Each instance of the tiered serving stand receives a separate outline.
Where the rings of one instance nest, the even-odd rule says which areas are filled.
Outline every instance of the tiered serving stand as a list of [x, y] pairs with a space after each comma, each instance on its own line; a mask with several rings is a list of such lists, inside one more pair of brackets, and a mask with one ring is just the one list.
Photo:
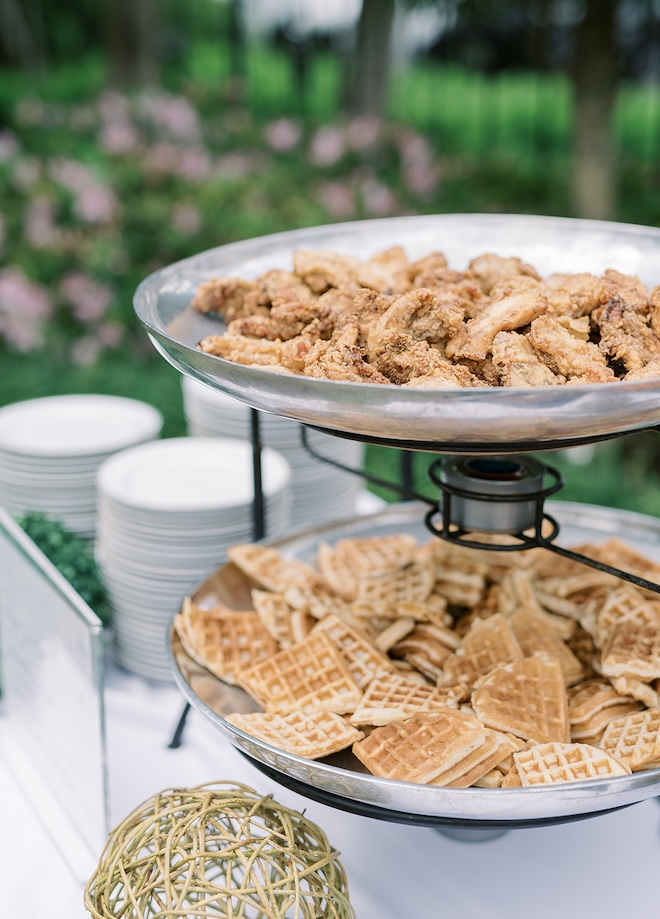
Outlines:
[[[594, 564], [566, 546], [616, 536], [660, 562], [660, 521], [643, 515], [552, 501], [552, 515], [545, 513], [544, 500], [559, 490], [562, 478], [552, 469], [522, 455], [601, 441], [660, 424], [660, 380], [537, 388], [426, 390], [315, 379], [234, 364], [196, 349], [203, 336], [222, 331], [221, 323], [192, 311], [190, 304], [198, 284], [215, 276], [255, 277], [271, 268], [291, 269], [293, 249], [329, 249], [365, 257], [391, 246], [403, 245], [411, 260], [440, 249], [454, 268], [463, 269], [472, 257], [487, 252], [523, 258], [544, 275], [556, 272], [603, 272], [607, 267], [638, 276], [651, 288], [660, 283], [660, 229], [570, 219], [491, 215], [444, 215], [367, 221], [300, 230], [224, 246], [167, 267], [146, 279], [136, 292], [135, 309], [156, 349], [177, 369], [251, 406], [255, 481], [254, 538], [265, 536], [263, 506], [259, 492], [259, 411], [275, 413], [329, 433], [399, 449], [404, 457], [414, 450], [448, 455], [432, 467], [432, 477], [442, 494], [437, 501], [408, 501], [377, 514], [317, 528], [272, 543], [290, 557], [311, 558], [319, 542], [349, 535], [383, 534], [405, 530], [423, 538], [430, 530], [441, 538], [471, 540], [471, 532], [487, 528], [512, 535], [504, 551], [539, 545], [557, 553]], [[660, 794], [660, 770], [536, 789], [451, 789], [387, 780], [366, 773], [349, 751], [314, 762], [283, 752], [235, 728], [222, 715], [256, 708], [247, 694], [212, 677], [185, 654], [172, 629], [170, 644], [173, 674], [186, 699], [266, 775], [310, 798], [349, 811], [394, 822], [435, 826], [444, 831], [473, 834], [577, 820], [625, 807]], [[199, 586], [194, 598], [200, 602], [220, 600], [241, 609], [249, 599], [249, 587], [230, 565]], [[614, 568], [599, 566], [655, 591], [659, 586]], [[416, 497], [408, 482], [400, 491], [405, 498]]]

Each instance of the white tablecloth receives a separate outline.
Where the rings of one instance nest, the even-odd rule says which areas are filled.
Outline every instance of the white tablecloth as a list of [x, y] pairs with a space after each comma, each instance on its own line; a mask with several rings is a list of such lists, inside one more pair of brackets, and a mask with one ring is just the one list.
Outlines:
[[[177, 751], [166, 748], [182, 709], [183, 700], [175, 686], [150, 683], [111, 667], [107, 677], [106, 703], [111, 819], [114, 826], [138, 804], [163, 788], [220, 780], [241, 781], [305, 813], [325, 830], [347, 871], [351, 898], [359, 919], [404, 919], [441, 916], [447, 919], [529, 919], [554, 919], [558, 916], [612, 919], [660, 916], [660, 809], [657, 798], [614, 813], [575, 823], [536, 829], [514, 830], [483, 843], [451, 840], [432, 828], [402, 826], [353, 815], [305, 799], [267, 778], [237, 753], [197, 711], [190, 712], [183, 744]], [[58, 855], [57, 842], [44, 837], [42, 825], [0, 760], [0, 917], [8, 919], [83, 919], [88, 916], [82, 905], [82, 882], [75, 880]]]

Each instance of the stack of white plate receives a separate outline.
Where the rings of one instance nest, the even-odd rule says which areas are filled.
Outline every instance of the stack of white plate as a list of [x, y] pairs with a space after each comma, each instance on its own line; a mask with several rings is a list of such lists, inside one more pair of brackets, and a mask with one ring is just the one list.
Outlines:
[[[280, 452], [290, 464], [292, 473], [292, 502], [291, 524], [293, 529], [352, 516], [355, 512], [358, 499], [363, 484], [359, 475], [342, 471], [313, 457], [304, 447], [301, 441], [301, 424], [263, 411], [259, 416], [262, 443]], [[250, 408], [243, 403], [189, 377], [182, 378], [184, 408], [189, 434], [196, 436], [219, 436], [251, 441]], [[364, 447], [360, 443], [307, 428], [307, 440], [313, 450], [321, 455], [350, 468], [362, 470]]]
[[[253, 494], [252, 453], [250, 445], [231, 440], [188, 437], [162, 440], [124, 451], [107, 460], [98, 471], [99, 510], [96, 551], [113, 610], [114, 644], [116, 660], [127, 669], [144, 677], [168, 681], [172, 678], [166, 650], [168, 627], [183, 598], [225, 560], [227, 547], [253, 539]], [[290, 507], [290, 469], [286, 460], [273, 450], [265, 449], [261, 458], [265, 510], [272, 534], [281, 535], [288, 531]]]
[[103, 395], [84, 394], [47, 397], [10, 404], [0, 409], [0, 504], [12, 514], [42, 512], [59, 521], [69, 529], [88, 540], [94, 537], [96, 521], [96, 476], [99, 466], [116, 451], [159, 437], [162, 425], [162, 415], [150, 405], [132, 399]]

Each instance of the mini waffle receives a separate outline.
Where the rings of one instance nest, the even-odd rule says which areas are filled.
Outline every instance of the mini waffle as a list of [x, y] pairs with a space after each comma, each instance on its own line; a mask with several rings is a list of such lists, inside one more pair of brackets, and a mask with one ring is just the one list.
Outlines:
[[439, 679], [442, 674], [443, 665], [458, 643], [458, 637], [452, 631], [445, 628], [419, 622], [409, 634], [395, 645], [391, 650], [392, 655], [396, 657], [402, 657], [435, 682]]
[[266, 711], [284, 713], [297, 710], [306, 714], [315, 711], [329, 711], [341, 714], [352, 712], [360, 701], [362, 694], [337, 648], [325, 631], [311, 634], [302, 642], [288, 649], [278, 652], [255, 666], [243, 669], [238, 676], [240, 683], [259, 703]]
[[357, 599], [357, 590], [358, 580], [349, 559], [327, 543], [320, 543], [317, 552], [317, 561], [319, 569], [328, 588], [344, 600], [351, 601]]
[[603, 648], [608, 642], [614, 629], [620, 621], [629, 617], [635, 617], [639, 614], [644, 615], [643, 611], [648, 601], [641, 592], [629, 584], [625, 584], [610, 592], [601, 605], [595, 617], [596, 626], [595, 637], [599, 648]]
[[282, 593], [287, 587], [295, 585], [309, 587], [319, 583], [320, 579], [317, 573], [303, 562], [296, 559], [286, 559], [273, 547], [262, 546], [257, 544], [237, 544], [228, 549], [227, 554], [230, 561], [259, 586], [272, 591]]
[[634, 772], [646, 769], [660, 767], [660, 707], [628, 715], [610, 722], [599, 744], [600, 748], [627, 765]]
[[175, 626], [185, 648], [189, 649], [192, 657], [225, 682], [236, 684], [236, 672], [242, 668], [270, 658], [277, 650], [277, 644], [261, 621], [257, 613], [249, 611], [234, 611], [221, 607], [205, 610], [186, 600], [180, 613], [175, 618]]
[[351, 724], [381, 726], [396, 720], [404, 719], [418, 712], [425, 712], [443, 710], [448, 707], [456, 709], [457, 703], [452, 695], [428, 684], [422, 684], [405, 676], [385, 671], [377, 674], [368, 685], [360, 702], [350, 718]]
[[659, 694], [657, 688], [658, 680], [653, 684], [646, 683], [630, 677], [613, 677], [610, 681], [618, 693], [623, 696], [630, 696], [639, 701], [648, 708], [657, 708], [660, 704]]
[[454, 769], [434, 780], [430, 784], [459, 788], [469, 787], [491, 771], [503, 758], [511, 753], [511, 747], [503, 740], [498, 732], [489, 731], [485, 743], [470, 755]]
[[262, 622], [277, 643], [280, 649], [287, 648], [303, 640], [311, 630], [314, 622], [309, 613], [291, 608], [282, 595], [271, 592], [253, 589], [251, 593], [253, 605]]
[[426, 554], [420, 553], [406, 567], [398, 568], [384, 575], [370, 575], [357, 579], [356, 600], [374, 605], [380, 605], [410, 603], [422, 603], [429, 597], [434, 586], [434, 568], [431, 560]]
[[639, 710], [642, 704], [630, 696], [621, 696], [607, 680], [593, 679], [583, 682], [579, 685], [568, 690], [569, 715], [572, 741], [593, 743], [599, 740], [608, 724], [615, 719]]
[[537, 652], [541, 652], [557, 660], [561, 667], [566, 685], [570, 686], [578, 682], [583, 676], [583, 667], [578, 659], [561, 639], [557, 637], [552, 625], [548, 623], [546, 615], [531, 609], [519, 608], [509, 618], [509, 622], [524, 655], [528, 657]]
[[563, 676], [558, 662], [538, 656], [521, 659], [493, 670], [472, 693], [471, 699], [473, 708], [477, 715], [488, 727], [513, 734], [524, 739], [533, 739], [542, 742], [554, 740], [565, 742], [569, 740], [569, 724], [567, 699]]
[[480, 677], [484, 676], [497, 666], [522, 658], [522, 651], [508, 622], [500, 613], [483, 620], [476, 620], [463, 639], [460, 648], [445, 660], [439, 684], [446, 687], [459, 686], [469, 692]]
[[392, 722], [371, 732], [368, 736], [353, 745], [353, 753], [374, 775], [402, 781], [426, 784], [436, 779], [462, 761], [471, 753], [484, 744], [488, 733], [476, 719], [448, 708], [444, 712], [418, 713], [405, 720]]
[[415, 629], [415, 619], [402, 617], [393, 621], [388, 625], [374, 637], [374, 644], [381, 652], [386, 653]]
[[335, 553], [343, 557], [355, 573], [357, 578], [385, 576], [398, 569], [406, 567], [413, 561], [417, 545], [416, 538], [409, 534], [402, 533], [377, 537], [347, 538], [338, 540], [334, 547]]
[[226, 720], [243, 731], [275, 747], [308, 759], [317, 759], [344, 749], [364, 736], [362, 732], [353, 727], [340, 715], [325, 711], [318, 711], [308, 714], [297, 712], [291, 712], [287, 714], [271, 713], [229, 714]]
[[605, 751], [586, 744], [549, 742], [535, 745], [526, 750], [520, 751], [514, 754], [514, 759], [523, 787], [553, 784], [603, 778], [609, 778], [630, 774], [631, 770]]
[[601, 665], [603, 674], [611, 678], [618, 677], [626, 677], [648, 682], [660, 677], [660, 602], [646, 601], [644, 605], [621, 619], [614, 625], [601, 651]]
[[321, 632], [327, 633], [337, 647], [349, 670], [354, 680], [361, 689], [365, 688], [379, 671], [392, 669], [392, 664], [388, 657], [376, 648], [368, 638], [365, 633], [333, 615], [328, 615], [318, 622], [313, 629], [314, 634]]

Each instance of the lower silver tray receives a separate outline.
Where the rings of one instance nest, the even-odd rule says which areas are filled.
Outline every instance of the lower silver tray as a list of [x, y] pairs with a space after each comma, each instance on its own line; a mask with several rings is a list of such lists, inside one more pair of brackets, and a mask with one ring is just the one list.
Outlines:
[[[258, 711], [258, 706], [243, 690], [222, 682], [187, 656], [172, 627], [170, 634], [170, 655], [174, 678], [190, 704], [216, 726], [221, 735], [273, 778], [303, 794], [345, 810], [399, 822], [477, 827], [514, 827], [566, 822], [625, 807], [660, 794], [660, 768], [615, 778], [561, 784], [554, 787], [514, 789], [449, 789], [385, 779], [368, 774], [349, 750], [318, 761], [307, 760], [271, 746], [234, 727], [223, 716], [232, 712]], [[551, 512], [562, 528], [557, 542], [565, 546], [588, 542], [598, 543], [615, 535], [648, 557], [660, 561], [660, 521], [644, 515], [600, 507], [562, 502], [550, 502]], [[319, 543], [347, 536], [381, 535], [397, 532], [410, 532], [422, 542], [431, 537], [423, 522], [425, 507], [417, 504], [399, 504], [377, 514], [314, 528], [271, 543], [287, 556], [310, 561]], [[249, 584], [237, 568], [230, 564], [222, 566], [193, 593], [193, 600], [203, 605], [220, 602], [237, 609], [250, 608]]]

